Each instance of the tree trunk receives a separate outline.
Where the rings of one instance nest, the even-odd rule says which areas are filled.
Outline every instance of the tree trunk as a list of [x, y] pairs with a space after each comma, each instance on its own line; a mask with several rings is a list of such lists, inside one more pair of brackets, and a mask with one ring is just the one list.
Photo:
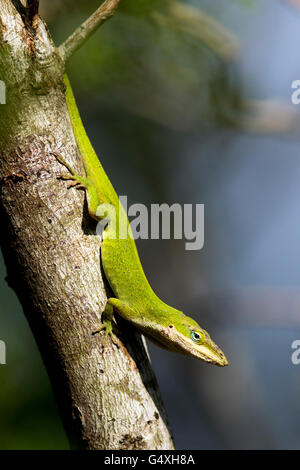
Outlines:
[[1, 244], [7, 268], [9, 284], [17, 293], [38, 345], [51, 380], [64, 424], [72, 447], [90, 449], [172, 449], [172, 443], [155, 377], [140, 335], [125, 322], [120, 322], [122, 346], [118, 347], [109, 340], [106, 346], [102, 345], [103, 334], [92, 334], [99, 324], [106, 297], [99, 261], [100, 237], [94, 235], [94, 227], [84, 208], [84, 192], [68, 188], [68, 183], [57, 178], [63, 170], [51, 152], [59, 152], [80, 172], [80, 161], [65, 102], [63, 81], [64, 61], [51, 39], [45, 24], [33, 11], [34, 17], [25, 8], [18, 1], [0, 0], [0, 77], [6, 85], [6, 104], [0, 104], [0, 166], [1, 188], [0, 204], [2, 228], [1, 233]]

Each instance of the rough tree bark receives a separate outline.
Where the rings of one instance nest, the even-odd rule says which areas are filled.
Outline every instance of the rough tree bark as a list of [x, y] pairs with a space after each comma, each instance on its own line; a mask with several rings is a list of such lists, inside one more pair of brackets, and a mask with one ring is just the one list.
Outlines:
[[[100, 239], [94, 232], [84, 208], [84, 193], [73, 189], [67, 190], [68, 183], [57, 178], [62, 169], [50, 152], [60, 152], [79, 171], [80, 159], [72, 131], [64, 98], [63, 74], [65, 67], [63, 53], [54, 46], [44, 21], [37, 15], [38, 1], [27, 1], [27, 9], [17, 0], [0, 0], [0, 79], [5, 82], [7, 91], [6, 104], [0, 106], [1, 244], [7, 268], [7, 280], [18, 296], [35, 337], [51, 380], [64, 424], [72, 447], [90, 449], [171, 449], [173, 446], [156, 381], [140, 335], [122, 321], [120, 337], [124, 346], [118, 347], [109, 341], [104, 349], [101, 344], [103, 334], [91, 335], [99, 323], [106, 298], [99, 261]], [[106, 0], [106, 6], [119, 2]]]

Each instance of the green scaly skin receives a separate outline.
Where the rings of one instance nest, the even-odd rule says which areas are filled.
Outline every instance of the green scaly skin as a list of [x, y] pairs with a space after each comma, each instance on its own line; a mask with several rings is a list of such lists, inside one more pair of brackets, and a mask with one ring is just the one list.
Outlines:
[[[205, 331], [192, 319], [161, 301], [156, 295], [149, 284], [142, 267], [133, 237], [120, 238], [116, 229], [121, 218], [124, 222], [129, 234], [133, 235], [124, 209], [119, 207], [119, 199], [98, 158], [91, 144], [83, 126], [68, 78], [65, 74], [66, 94], [66, 100], [72, 126], [78, 147], [82, 157], [86, 176], [77, 175], [61, 156], [55, 154], [59, 161], [68, 168], [71, 174], [63, 178], [73, 180], [74, 184], [85, 189], [87, 198], [89, 215], [98, 221], [108, 214], [109, 222], [103, 233], [103, 240], [101, 246], [101, 259], [105, 275], [116, 297], [108, 299], [103, 318], [103, 323], [100, 329], [104, 329], [107, 335], [112, 335], [112, 317], [115, 312], [133, 324], [143, 334], [155, 343], [167, 350], [186, 354], [219, 366], [226, 366], [228, 362], [224, 354]], [[105, 204], [106, 213], [97, 211], [98, 206]]]

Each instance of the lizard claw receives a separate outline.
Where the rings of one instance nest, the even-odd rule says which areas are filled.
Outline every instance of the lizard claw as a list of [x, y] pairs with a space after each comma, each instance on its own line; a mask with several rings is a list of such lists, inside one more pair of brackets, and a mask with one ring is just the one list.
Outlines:
[[82, 188], [84, 189], [88, 189], [87, 184], [87, 179], [77, 174], [72, 168], [64, 159], [60, 154], [53, 152], [52, 153], [60, 163], [64, 166], [69, 170], [70, 174], [63, 174], [59, 176], [58, 175], [58, 179], [68, 180], [72, 180], [72, 182], [69, 186], [69, 188], [74, 187], [76, 187], [76, 189]]
[[[52, 156], [53, 154], [59, 162], [60, 163], [68, 169], [71, 174], [71, 175], [76, 176], [78, 176], [77, 175], [70, 165], [69, 165], [61, 155], [55, 152], [52, 152]], [[63, 174], [62, 178], [65, 179]]]
[[75, 180], [73, 182], [69, 184], [68, 189], [72, 188], [81, 189], [81, 188], [83, 189], [87, 189], [87, 188], [82, 182]]
[[113, 343], [119, 347], [120, 347], [120, 342], [113, 332], [112, 322], [108, 320], [104, 320], [102, 324], [100, 324], [98, 328], [92, 332], [92, 335], [94, 335], [102, 331], [103, 330], [105, 330], [104, 336], [102, 344], [105, 347], [107, 344], [107, 340], [109, 335]]

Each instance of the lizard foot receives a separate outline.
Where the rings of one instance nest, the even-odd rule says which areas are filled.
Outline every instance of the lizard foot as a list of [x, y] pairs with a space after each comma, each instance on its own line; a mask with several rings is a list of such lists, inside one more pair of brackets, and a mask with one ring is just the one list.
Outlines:
[[121, 347], [120, 342], [116, 336], [114, 335], [113, 330], [112, 321], [107, 319], [104, 319], [97, 329], [92, 332], [92, 335], [94, 335], [104, 330], [105, 330], [104, 336], [103, 343], [102, 343], [104, 347], [107, 345], [107, 341], [109, 335], [113, 343], [119, 347]]
[[53, 152], [52, 153], [60, 163], [64, 166], [69, 170], [70, 174], [63, 174], [58, 177], [58, 179], [68, 180], [72, 180], [72, 182], [69, 186], [69, 188], [74, 187], [78, 188], [88, 189], [88, 182], [87, 178], [81, 176], [76, 173], [72, 168], [64, 159], [60, 154]]

